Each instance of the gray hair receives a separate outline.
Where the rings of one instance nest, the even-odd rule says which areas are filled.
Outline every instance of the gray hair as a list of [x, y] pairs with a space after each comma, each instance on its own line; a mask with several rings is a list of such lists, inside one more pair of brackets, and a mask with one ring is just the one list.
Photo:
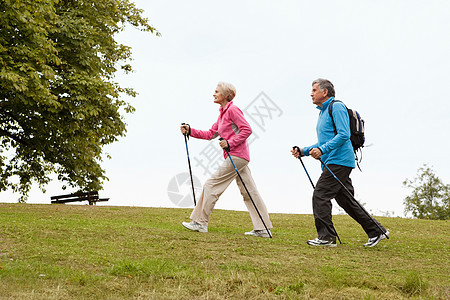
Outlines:
[[236, 94], [236, 90], [234, 86], [232, 84], [224, 82], [219, 82], [217, 86], [218, 87], [220, 92], [227, 98], [228, 102], [232, 101], [234, 98]]
[[335, 90], [333, 85], [329, 80], [320, 78], [315, 80], [314, 80], [312, 84], [314, 87], [314, 84], [318, 84], [320, 90], [323, 91], [326, 89], [328, 91], [327, 96], [331, 97], [335, 97]]

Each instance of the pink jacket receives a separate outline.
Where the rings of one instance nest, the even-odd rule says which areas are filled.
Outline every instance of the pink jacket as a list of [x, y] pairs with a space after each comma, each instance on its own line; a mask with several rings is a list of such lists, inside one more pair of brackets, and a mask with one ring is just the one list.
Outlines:
[[[230, 147], [230, 155], [239, 157], [250, 161], [249, 149], [247, 139], [252, 133], [252, 129], [245, 119], [241, 110], [230, 101], [224, 109], [220, 106], [220, 114], [216, 123], [207, 131], [198, 130], [191, 128], [191, 136], [195, 138], [210, 140], [219, 136], [227, 140]], [[227, 157], [226, 151], [223, 150], [225, 160]]]

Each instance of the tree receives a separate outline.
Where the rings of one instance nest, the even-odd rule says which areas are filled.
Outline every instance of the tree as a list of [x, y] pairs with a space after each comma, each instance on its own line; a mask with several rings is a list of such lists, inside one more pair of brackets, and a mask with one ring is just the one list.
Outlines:
[[81, 189], [101, 189], [103, 181], [107, 178], [100, 164], [102, 160], [102, 147], [115, 141], [127, 132], [122, 113], [132, 113], [134, 108], [121, 98], [125, 95], [136, 96], [134, 89], [121, 87], [114, 79], [114, 75], [119, 67], [126, 72], [133, 71], [127, 61], [132, 53], [130, 47], [117, 43], [114, 38], [127, 24], [159, 36], [159, 32], [142, 15], [143, 11], [127, 0], [1, 0], [0, 5], [0, 67], [0, 191], [10, 189], [21, 194], [19, 201], [25, 201], [33, 181], [44, 191], [52, 173], [64, 184]]
[[409, 188], [413, 188], [413, 192], [412, 195], [408, 196], [404, 199], [405, 213], [410, 212], [412, 213], [414, 217], [422, 219], [437, 219], [444, 220], [450, 218], [450, 185], [443, 184], [443, 182], [435, 175], [433, 170], [425, 164], [423, 167], [418, 170], [418, 176], [412, 181], [406, 179], [403, 183], [403, 185]]

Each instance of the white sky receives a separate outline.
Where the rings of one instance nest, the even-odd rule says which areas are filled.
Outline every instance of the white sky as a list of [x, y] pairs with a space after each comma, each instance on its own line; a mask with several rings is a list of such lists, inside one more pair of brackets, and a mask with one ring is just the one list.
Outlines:
[[[251, 124], [258, 137], [250, 146], [252, 175], [270, 212], [299, 213], [312, 213], [311, 202], [312, 189], [300, 163], [289, 154], [293, 145], [306, 146], [317, 142], [315, 129], [318, 113], [310, 98], [311, 82], [318, 77], [330, 79], [336, 87], [336, 97], [361, 113], [366, 123], [366, 143], [373, 145], [363, 149], [362, 173], [356, 169], [352, 174], [357, 199], [369, 210], [377, 215], [389, 212], [403, 217], [403, 199], [411, 192], [402, 186], [402, 180], [415, 178], [418, 169], [426, 162], [445, 183], [450, 183], [450, 162], [449, 153], [450, 106], [448, 98], [450, 59], [450, 2], [443, 0], [414, 1], [409, 0], [385, 1], [261, 1], [149, 1], [134, 1], [163, 36], [159, 37], [130, 28], [118, 37], [122, 43], [132, 46], [134, 73], [127, 76], [119, 75], [117, 79], [125, 86], [134, 87], [139, 95], [130, 101], [138, 111], [127, 116], [128, 136], [105, 149], [113, 158], [102, 163], [109, 178], [99, 196], [111, 198], [107, 205], [178, 207], [169, 200], [168, 184], [175, 175], [188, 171], [184, 140], [179, 131], [180, 122], [188, 122], [195, 128], [207, 130], [217, 119], [219, 106], [213, 103], [212, 95], [218, 81], [232, 82], [237, 88], [235, 104], [243, 110], [263, 91], [282, 111], [281, 115], [268, 120], [264, 132]], [[234, 182], [221, 197], [215, 208], [239, 210], [246, 209]], [[209, 141], [190, 139], [189, 144], [193, 173], [203, 183], [208, 178], [193, 161], [208, 145]], [[50, 196], [62, 194], [61, 184], [53, 182], [45, 194], [34, 188], [28, 203], [50, 203]], [[320, 176], [320, 163], [310, 158], [303, 159], [314, 182]], [[18, 196], [2, 192], [0, 202], [15, 202]], [[181, 194], [190, 192], [190, 185], [181, 186]]]

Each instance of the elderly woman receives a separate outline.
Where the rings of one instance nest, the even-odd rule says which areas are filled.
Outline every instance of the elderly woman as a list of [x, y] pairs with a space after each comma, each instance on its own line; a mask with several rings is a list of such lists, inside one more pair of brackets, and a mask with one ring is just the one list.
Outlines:
[[[260, 218], [250, 198], [236, 172], [225, 150], [224, 155], [225, 161], [213, 175], [205, 183], [203, 189], [202, 194], [190, 217], [193, 221], [181, 223], [183, 226], [190, 230], [200, 232], [207, 232], [209, 217], [216, 203], [220, 196], [235, 178], [251, 218], [253, 226], [253, 230], [249, 232], [245, 232], [245, 235], [261, 237], [269, 237], [269, 232], [266, 231], [264, 225], [270, 230], [272, 226], [266, 207], [257, 189], [252, 177], [248, 164], [250, 160], [249, 151], [247, 140], [252, 131], [241, 110], [232, 103], [236, 93], [234, 86], [228, 83], [220, 82], [217, 86], [214, 95], [214, 102], [220, 105], [220, 113], [217, 122], [207, 131], [198, 130], [186, 125], [181, 125], [181, 132], [196, 138], [210, 140], [219, 136], [223, 138], [219, 143], [220, 147], [224, 149], [229, 147], [229, 153], [245, 184], [262, 218]], [[260, 219], [264, 220], [264, 224]]]

